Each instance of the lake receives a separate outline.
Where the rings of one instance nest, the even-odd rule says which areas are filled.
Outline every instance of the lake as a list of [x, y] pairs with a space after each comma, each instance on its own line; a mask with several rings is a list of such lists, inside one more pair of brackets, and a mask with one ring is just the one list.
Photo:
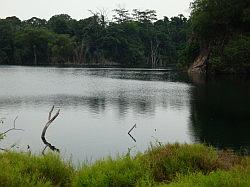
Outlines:
[[[127, 153], [130, 147], [133, 153], [144, 151], [153, 143], [159, 142], [166, 143], [206, 143], [219, 148], [229, 148], [249, 153], [250, 147], [250, 82], [248, 78], [228, 77], [220, 77], [206, 81], [199, 77], [189, 77], [170, 68], [159, 70], [143, 69], [95, 68], [71, 68], [0, 66], [0, 118], [3, 122], [0, 127], [2, 131], [12, 127], [14, 119], [18, 116], [16, 123], [17, 128], [21, 128], [25, 131], [13, 131], [0, 143], [0, 147], [9, 147], [15, 143], [15, 149], [26, 151], [28, 144], [34, 153], [41, 153], [44, 147], [40, 137], [48, 118], [48, 113], [53, 105], [61, 111], [57, 119], [51, 124], [46, 135], [48, 141], [59, 148], [64, 158], [71, 158], [73, 162], [88, 161], [93, 161], [107, 156]], [[132, 138], [127, 134], [135, 123], [137, 127], [131, 131]]]

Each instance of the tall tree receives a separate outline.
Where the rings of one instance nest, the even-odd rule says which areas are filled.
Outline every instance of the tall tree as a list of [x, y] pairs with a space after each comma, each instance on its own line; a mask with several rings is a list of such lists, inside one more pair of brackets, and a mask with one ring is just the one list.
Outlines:
[[114, 18], [115, 22], [119, 24], [124, 22], [129, 21], [131, 20], [129, 10], [128, 10], [124, 8], [119, 7], [119, 8], [113, 10], [115, 13], [115, 15], [113, 15], [113, 20]]

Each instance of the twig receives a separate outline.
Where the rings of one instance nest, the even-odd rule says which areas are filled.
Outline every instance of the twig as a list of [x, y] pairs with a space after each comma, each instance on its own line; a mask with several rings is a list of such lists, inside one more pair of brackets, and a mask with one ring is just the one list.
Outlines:
[[136, 124], [128, 131], [128, 135], [132, 138], [135, 143], [136, 141], [136, 139], [130, 134], [135, 127], [136, 129]]
[[159, 141], [156, 137], [152, 136], [150, 137], [154, 138], [156, 143], [158, 143], [159, 146], [162, 146], [163, 144], [163, 143]]
[[16, 121], [18, 117], [17, 115], [15, 119], [14, 118], [13, 128], [9, 129], [2, 133], [0, 133], [0, 137], [3, 136], [4, 136], [9, 132], [14, 130], [17, 131], [23, 131], [25, 130], [16, 128]]
[[132, 138], [135, 143], [136, 141], [136, 140], [132, 135], [128, 133], [128, 135]]
[[136, 123], [128, 132], [129, 135], [135, 127], [136, 129]]
[[48, 146], [46, 145], [43, 150], [42, 153], [44, 155], [45, 155], [45, 151]]
[[129, 147], [128, 150], [127, 154], [126, 155], [126, 156], [130, 156], [130, 154], [133, 148], [137, 147], [135, 146], [131, 147]]
[[58, 149], [47, 141], [45, 137], [46, 133], [46, 132], [48, 128], [54, 120], [58, 117], [60, 110], [60, 109], [57, 111], [55, 115], [51, 118], [52, 113], [54, 109], [54, 106], [53, 106], [49, 113], [48, 120], [42, 132], [41, 137], [42, 140], [45, 145], [45, 147], [42, 153], [44, 154], [45, 151], [48, 146], [52, 151], [55, 151], [60, 152], [59, 149]]
[[[5, 136], [7, 136], [5, 135], [11, 131], [15, 131], [13, 130], [18, 131], [23, 131], [25, 130], [16, 128], [16, 121], [18, 117], [19, 116], [16, 116], [13, 123], [13, 128], [11, 128], [2, 133], [0, 133], [0, 139], [4, 137]], [[11, 149], [15, 147], [20, 148], [16, 146], [18, 145], [16, 143], [12, 145], [11, 145], [9, 149], [4, 148], [0, 148], [1, 151], [6, 151], [7, 152]]]
[[30, 145], [27, 145], [27, 152], [30, 156], [31, 153], [31, 150]]

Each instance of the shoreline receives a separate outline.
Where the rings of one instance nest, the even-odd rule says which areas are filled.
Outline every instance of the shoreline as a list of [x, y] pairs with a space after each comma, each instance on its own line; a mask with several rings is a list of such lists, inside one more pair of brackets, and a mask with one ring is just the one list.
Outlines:
[[112, 186], [116, 187], [123, 186], [179, 186], [183, 187], [187, 186], [228, 186], [228, 184], [236, 184], [233, 186], [246, 186], [250, 184], [250, 156], [241, 156], [231, 150], [218, 151], [213, 147], [200, 144], [177, 144], [153, 145], [147, 149], [144, 153], [139, 153], [135, 156], [131, 156], [129, 151], [124, 156], [118, 156], [114, 159], [108, 157], [89, 164], [85, 162], [77, 167], [73, 167], [70, 161], [62, 160], [59, 154], [54, 154], [50, 151], [48, 154], [35, 156], [29, 153], [15, 152], [0, 152], [0, 167], [6, 169], [0, 171], [0, 186], [93, 186]]

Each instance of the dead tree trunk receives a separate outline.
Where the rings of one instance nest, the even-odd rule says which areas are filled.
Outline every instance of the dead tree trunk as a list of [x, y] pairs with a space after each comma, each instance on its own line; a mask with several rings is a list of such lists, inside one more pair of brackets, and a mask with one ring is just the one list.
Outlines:
[[154, 45], [152, 41], [151, 40], [150, 51], [150, 60], [152, 68], [156, 68], [160, 59], [159, 56], [159, 52], [158, 47], [159, 49], [159, 44], [158, 42]]
[[33, 49], [34, 57], [34, 64], [37, 65], [37, 56], [36, 49], [36, 45], [33, 45]]
[[51, 117], [51, 116], [54, 109], [54, 106], [53, 106], [49, 113], [48, 121], [47, 122], [42, 132], [41, 137], [42, 140], [45, 145], [45, 147], [43, 151], [43, 155], [44, 153], [44, 152], [48, 146], [52, 151], [60, 152], [59, 149], [58, 149], [47, 141], [45, 136], [46, 134], [46, 132], [48, 128], [54, 120], [58, 117], [60, 111], [59, 109], [53, 117]]

